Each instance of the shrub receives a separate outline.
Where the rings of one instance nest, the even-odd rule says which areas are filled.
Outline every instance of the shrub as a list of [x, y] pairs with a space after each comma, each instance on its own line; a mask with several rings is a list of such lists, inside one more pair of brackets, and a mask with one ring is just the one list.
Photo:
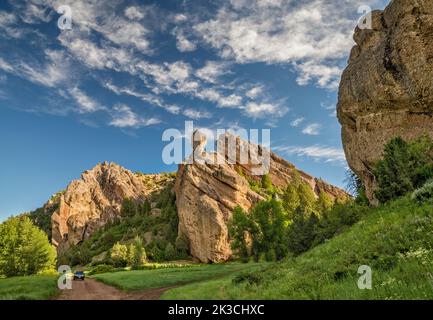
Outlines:
[[116, 271], [116, 269], [112, 266], [104, 264], [100, 264], [89, 271], [89, 275], [93, 275], [97, 274], [108, 273]]
[[168, 243], [165, 248], [164, 253], [166, 261], [167, 260], [172, 260], [176, 258], [176, 251], [174, 247], [171, 243]]
[[129, 262], [131, 266], [132, 269], [137, 269], [145, 263], [147, 259], [145, 250], [143, 246], [143, 242], [141, 238], [137, 236], [134, 240], [134, 243], [130, 245], [129, 252]]
[[412, 193], [411, 199], [420, 203], [426, 202], [427, 201], [433, 198], [433, 180], [430, 180], [420, 188], [416, 190]]
[[232, 283], [236, 285], [240, 284], [245, 283], [248, 285], [259, 285], [262, 281], [263, 280], [262, 276], [257, 273], [252, 273], [244, 272], [239, 274], [233, 278]]
[[127, 265], [128, 261], [128, 249], [126, 245], [120, 244], [118, 241], [113, 247], [111, 250], [111, 254], [110, 255], [113, 262], [117, 267], [124, 267]]

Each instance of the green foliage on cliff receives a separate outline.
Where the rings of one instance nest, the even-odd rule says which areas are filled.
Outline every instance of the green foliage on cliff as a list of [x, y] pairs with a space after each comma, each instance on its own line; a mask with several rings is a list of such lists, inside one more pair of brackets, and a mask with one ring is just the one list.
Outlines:
[[[162, 190], [154, 193], [148, 201], [140, 202], [130, 199], [125, 199], [122, 207], [121, 218], [116, 221], [109, 222], [102, 228], [96, 232], [88, 239], [76, 246], [72, 247], [64, 252], [59, 259], [62, 263], [73, 265], [86, 265], [90, 263], [97, 264], [111, 264], [116, 265], [124, 263], [112, 259], [111, 254], [113, 247], [117, 244], [121, 244], [129, 247], [138, 235], [142, 241], [148, 259], [152, 261], [163, 261], [178, 258], [187, 258], [186, 248], [175, 249], [174, 254], [170, 247], [176, 248], [176, 241], [178, 233], [178, 217], [175, 202], [175, 196], [172, 183]], [[94, 257], [100, 257], [98, 260]]]
[[[298, 255], [331, 238], [349, 226], [353, 225], [364, 215], [366, 207], [355, 204], [352, 200], [342, 203], [336, 202], [324, 192], [320, 192], [317, 198], [309, 185], [302, 181], [297, 174], [291, 183], [281, 192], [272, 195], [268, 200], [260, 202], [247, 213], [239, 207], [235, 208], [232, 219], [229, 223], [229, 231], [232, 241], [232, 248], [236, 255], [244, 262], [248, 262], [252, 256], [256, 262], [262, 259], [269, 261], [280, 260], [289, 255]], [[276, 189], [270, 184], [266, 183], [268, 190]]]

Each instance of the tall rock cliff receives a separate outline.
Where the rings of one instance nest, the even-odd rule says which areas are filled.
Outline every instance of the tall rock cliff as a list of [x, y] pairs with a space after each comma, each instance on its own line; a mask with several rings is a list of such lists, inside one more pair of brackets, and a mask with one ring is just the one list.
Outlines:
[[384, 11], [373, 11], [373, 28], [364, 30], [356, 29], [354, 37], [356, 44], [351, 53], [347, 69], [343, 73], [339, 92], [338, 117], [342, 127], [342, 138], [347, 160], [351, 169], [359, 175], [365, 184], [368, 198], [374, 203], [375, 182], [371, 167], [382, 157], [385, 144], [393, 137], [400, 136], [408, 140], [427, 134], [433, 137], [433, 0], [393, 0]]
[[96, 231], [108, 222], [120, 218], [122, 203], [126, 198], [138, 201], [142, 201], [157, 188], [163, 188], [167, 181], [165, 176], [161, 175], [144, 175], [136, 174], [116, 164], [105, 162], [88, 171], [84, 172], [80, 179], [71, 182], [64, 193], [60, 197], [57, 210], [53, 214], [51, 218], [52, 226], [52, 243], [61, 251], [72, 245], [76, 245], [88, 238]]
[[[231, 217], [234, 208], [238, 205], [247, 210], [264, 198], [250, 189], [250, 182], [260, 180], [261, 176], [253, 174], [254, 165], [250, 163], [239, 163], [239, 146], [247, 144], [236, 137], [236, 161], [228, 161], [227, 154], [210, 153], [202, 152], [201, 159], [224, 159], [217, 164], [200, 161], [195, 161], [189, 164], [183, 164], [179, 166], [175, 187], [177, 208], [179, 217], [179, 236], [188, 239], [191, 255], [204, 263], [225, 261], [231, 257], [230, 241], [227, 224]], [[308, 183], [317, 195], [322, 191], [326, 192], [332, 198], [348, 196], [345, 192], [338, 188], [330, 185], [299, 170], [293, 165], [271, 152], [270, 157], [269, 176], [274, 186], [284, 187], [291, 182], [296, 171], [302, 180]], [[227, 135], [220, 138], [225, 139]], [[195, 151], [197, 146], [193, 145]]]

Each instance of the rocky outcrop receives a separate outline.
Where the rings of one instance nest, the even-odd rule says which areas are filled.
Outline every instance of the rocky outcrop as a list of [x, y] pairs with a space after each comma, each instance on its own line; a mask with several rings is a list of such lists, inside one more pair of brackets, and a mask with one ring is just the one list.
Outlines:
[[[231, 217], [234, 208], [238, 205], [247, 210], [264, 198], [250, 189], [250, 182], [262, 178], [253, 174], [254, 165], [250, 163], [240, 163], [236, 160], [231, 162], [227, 160], [227, 154], [203, 153], [200, 149], [202, 159], [213, 159], [212, 163], [195, 159], [194, 163], [180, 165], [177, 176], [175, 189], [177, 206], [179, 218], [179, 237], [188, 239], [191, 255], [204, 263], [225, 261], [231, 257], [230, 241], [227, 224]], [[339, 189], [296, 169], [294, 166], [271, 152], [270, 159], [269, 176], [274, 185], [283, 187], [292, 181], [294, 175], [297, 171], [301, 178], [310, 185], [317, 195], [322, 191], [326, 192], [333, 198], [346, 196], [345, 192]], [[238, 138], [236, 143], [237, 149], [237, 155], [239, 155], [240, 145], [246, 144]], [[196, 148], [206, 144], [202, 142], [192, 147]], [[216, 162], [216, 158], [221, 160]]]
[[76, 245], [88, 238], [96, 231], [108, 222], [120, 218], [122, 204], [125, 198], [143, 201], [150, 194], [159, 188], [163, 188], [169, 178], [165, 175], [151, 175], [135, 174], [128, 170], [116, 164], [105, 162], [88, 171], [84, 172], [79, 180], [75, 180], [70, 183], [66, 190], [60, 197], [58, 208], [51, 217], [52, 225], [52, 243], [61, 251], [72, 245]]
[[342, 76], [340, 87], [338, 107], [338, 117], [342, 127], [342, 138], [347, 160], [351, 169], [360, 176], [366, 187], [367, 195], [372, 202], [376, 202], [374, 198], [375, 180], [371, 170], [374, 164], [381, 158], [385, 144], [393, 137], [400, 136], [407, 140], [413, 139], [426, 134], [433, 136], [433, 0], [393, 0], [384, 11], [373, 11], [373, 25], [371, 30], [356, 30], [354, 37], [356, 44], [351, 53], [348, 66]]

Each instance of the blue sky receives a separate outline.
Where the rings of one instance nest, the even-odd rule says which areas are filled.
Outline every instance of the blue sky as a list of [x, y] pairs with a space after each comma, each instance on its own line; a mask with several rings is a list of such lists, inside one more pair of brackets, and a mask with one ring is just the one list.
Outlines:
[[[339, 79], [353, 44], [352, 36], [360, 5], [369, 5], [374, 9], [382, 9], [387, 1], [377, 0], [356, 1], [306, 0], [302, 1], [280, 0], [89, 1], [44, 0], [18, 1], [1, 1], [0, 8], [0, 220], [8, 216], [40, 207], [53, 193], [65, 188], [70, 181], [102, 161], [114, 161], [132, 170], [150, 173], [175, 170], [176, 166], [166, 166], [160, 157], [165, 144], [161, 140], [162, 132], [169, 128], [183, 129], [185, 120], [193, 120], [196, 127], [231, 129], [242, 128], [271, 129], [271, 148], [276, 152], [307, 172], [342, 187], [346, 169], [335, 108]], [[72, 29], [63, 31], [57, 26], [61, 15], [57, 11], [62, 4], [71, 7]]]

